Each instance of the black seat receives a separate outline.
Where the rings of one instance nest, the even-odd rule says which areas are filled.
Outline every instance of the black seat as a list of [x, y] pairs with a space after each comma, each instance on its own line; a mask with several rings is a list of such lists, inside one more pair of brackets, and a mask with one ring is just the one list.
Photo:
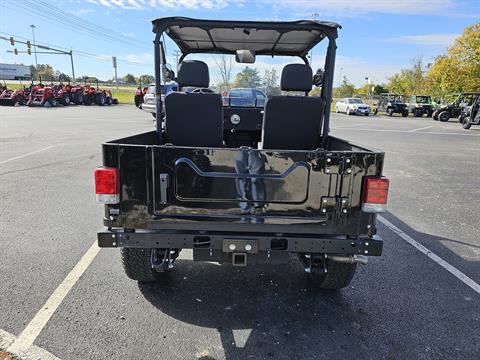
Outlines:
[[[199, 93], [171, 92], [165, 97], [165, 112], [166, 116], [165, 129], [168, 142], [178, 146], [219, 147], [223, 147], [223, 118], [222, 99], [220, 94]], [[192, 60], [182, 62], [179, 66], [177, 78], [179, 89], [187, 86], [191, 87], [208, 88], [209, 84], [209, 72], [208, 67], [204, 62]]]
[[[276, 96], [268, 100], [265, 106], [263, 121], [263, 130], [262, 149], [312, 150], [318, 147], [320, 130], [322, 125], [321, 121], [323, 109], [323, 103], [320, 97], [296, 96]], [[298, 91], [307, 92], [311, 90], [312, 86], [312, 70], [308, 65], [300, 64], [289, 64], [284, 67], [281, 78], [281, 89], [284, 91]]]

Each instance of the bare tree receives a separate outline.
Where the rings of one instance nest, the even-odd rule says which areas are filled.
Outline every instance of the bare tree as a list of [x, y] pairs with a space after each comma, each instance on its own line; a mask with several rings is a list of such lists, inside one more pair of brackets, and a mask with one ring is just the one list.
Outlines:
[[233, 65], [232, 58], [225, 55], [223, 55], [218, 59], [219, 58], [214, 58], [214, 60], [218, 69], [220, 73], [222, 82], [221, 81], [221, 86], [225, 88], [228, 92], [230, 89], [231, 79], [232, 75], [232, 71]]

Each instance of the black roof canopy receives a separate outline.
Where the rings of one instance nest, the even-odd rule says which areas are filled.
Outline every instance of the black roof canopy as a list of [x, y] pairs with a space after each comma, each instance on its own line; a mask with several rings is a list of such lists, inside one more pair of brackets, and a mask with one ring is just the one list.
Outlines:
[[323, 22], [303, 20], [288, 22], [229, 21], [221, 20], [200, 20], [182, 17], [166, 17], [153, 20], [153, 30], [158, 36], [164, 32], [175, 42], [183, 54], [196, 53], [214, 53], [235, 54], [236, 50], [253, 50], [258, 55], [277, 55], [298, 56], [304, 58], [311, 49], [322, 40], [327, 37], [331, 40], [337, 39], [337, 30], [341, 25], [331, 22]]

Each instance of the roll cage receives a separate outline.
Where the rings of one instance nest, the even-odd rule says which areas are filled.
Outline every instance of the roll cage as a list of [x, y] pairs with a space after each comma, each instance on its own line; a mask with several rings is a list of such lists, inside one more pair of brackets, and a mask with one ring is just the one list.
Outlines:
[[[290, 22], [227, 21], [219, 20], [203, 20], [180, 17], [164, 17], [152, 21], [154, 34], [156, 99], [156, 114], [162, 114], [162, 104], [160, 91], [162, 80], [162, 69], [166, 62], [164, 47], [164, 33], [177, 45], [181, 52], [180, 61], [190, 54], [208, 53], [215, 54], [235, 54], [237, 50], [252, 50], [257, 55], [282, 56], [294, 56], [300, 58], [309, 66], [308, 52], [324, 39], [329, 40], [325, 61], [321, 97], [325, 105], [319, 120], [324, 125], [321, 130], [322, 144], [326, 144], [329, 131], [330, 110], [334, 73], [337, 31], [341, 26], [333, 22], [324, 22], [303, 20]], [[162, 122], [157, 120], [157, 133], [161, 135]]]

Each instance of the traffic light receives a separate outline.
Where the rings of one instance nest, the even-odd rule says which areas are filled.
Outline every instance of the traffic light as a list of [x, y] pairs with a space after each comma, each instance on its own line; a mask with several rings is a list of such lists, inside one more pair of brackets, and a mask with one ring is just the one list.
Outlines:
[[31, 48], [31, 43], [28, 39], [26, 43], [28, 48]]
[[15, 45], [15, 42], [13, 37], [10, 37], [10, 42], [12, 46]]
[[15, 48], [14, 50], [14, 54], [17, 55], [18, 55], [18, 49]]
[[27, 51], [28, 55], [31, 55], [32, 51], [31, 53], [31, 48], [28, 48]]

